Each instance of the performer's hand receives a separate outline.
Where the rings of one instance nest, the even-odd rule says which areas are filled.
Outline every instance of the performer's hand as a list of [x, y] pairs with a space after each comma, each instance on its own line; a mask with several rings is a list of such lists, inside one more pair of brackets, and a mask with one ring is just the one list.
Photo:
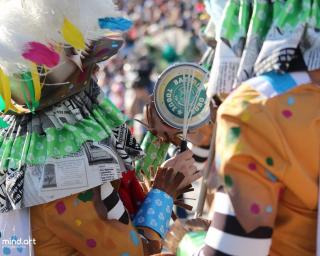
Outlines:
[[183, 174], [184, 175], [184, 179], [181, 183], [177, 189], [181, 189], [187, 186], [201, 177], [201, 173], [199, 172], [198, 171], [194, 164], [195, 164], [195, 160], [193, 159], [193, 155], [192, 151], [188, 150], [185, 151], [181, 153], [180, 153], [166, 161], [161, 165], [161, 167], [168, 168], [173, 168], [175, 172], [179, 172]]
[[152, 240], [147, 241], [141, 240], [143, 241], [144, 255], [148, 256], [162, 255], [158, 253], [161, 252], [162, 248], [162, 245], [160, 241], [152, 241]]
[[205, 219], [197, 218], [198, 219], [184, 220], [178, 219], [171, 225], [170, 229], [167, 234], [165, 239], [164, 246], [166, 249], [173, 253], [176, 253], [179, 245], [184, 236], [189, 232], [196, 231], [207, 231], [210, 225], [210, 221]]
[[211, 221], [206, 219], [201, 218], [197, 218], [195, 219], [191, 219], [186, 221], [184, 225], [189, 231], [202, 231], [202, 230], [206, 231], [208, 230], [211, 223]]
[[215, 250], [209, 246], [205, 244], [203, 246], [199, 248], [197, 252], [193, 253], [193, 255], [191, 256], [208, 256], [213, 255], [215, 254]]
[[156, 175], [153, 183], [152, 188], [161, 190], [166, 193], [170, 196], [175, 200], [178, 196], [179, 192], [177, 188], [180, 187], [180, 186], [184, 179], [185, 178], [183, 174], [179, 172], [175, 172], [173, 168], [159, 167], [158, 167]]

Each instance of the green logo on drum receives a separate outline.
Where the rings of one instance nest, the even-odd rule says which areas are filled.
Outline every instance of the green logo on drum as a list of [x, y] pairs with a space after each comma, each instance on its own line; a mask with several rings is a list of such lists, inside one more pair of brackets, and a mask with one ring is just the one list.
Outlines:
[[[206, 92], [204, 86], [202, 85], [203, 88], [198, 89], [201, 85], [201, 81], [194, 76], [192, 83], [190, 80], [191, 78], [186, 76], [180, 75], [171, 80], [167, 85], [165, 89], [164, 97], [164, 101], [166, 106], [170, 112], [175, 116], [180, 118], [184, 118], [185, 106], [187, 104], [190, 113], [192, 109], [192, 117], [196, 116], [199, 113], [204, 109], [206, 101]], [[189, 91], [189, 97], [187, 96]]]

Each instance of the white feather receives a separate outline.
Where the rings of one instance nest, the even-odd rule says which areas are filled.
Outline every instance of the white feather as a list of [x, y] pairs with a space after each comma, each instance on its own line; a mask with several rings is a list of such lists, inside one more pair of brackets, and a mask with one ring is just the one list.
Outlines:
[[62, 27], [63, 23], [65, 17], [69, 19], [82, 33], [86, 41], [95, 39], [105, 34], [105, 30], [99, 29], [98, 19], [106, 17], [117, 17], [121, 15], [111, 0], [70, 0], [66, 1], [52, 0], [24, 0], [23, 5], [26, 11], [27, 12], [34, 16], [38, 23], [43, 24], [47, 31], [47, 34], [50, 33], [50, 38], [54, 38], [59, 41], [61, 40], [60, 34], [59, 32]]
[[120, 16], [120, 12], [117, 11], [116, 7], [111, 0], [104, 0], [106, 1], [96, 0], [87, 1], [85, 0], [74, 0], [74, 5], [69, 7], [71, 8], [65, 14], [74, 25], [78, 27], [83, 34], [87, 40], [91, 40], [96, 39], [104, 35], [106, 31], [99, 28], [98, 18], [112, 17], [116, 17]]
[[0, 0], [0, 66], [6, 73], [11, 74], [28, 70], [31, 64], [23, 58], [22, 55], [28, 42], [36, 41], [48, 45], [66, 45], [67, 43], [61, 35], [61, 31], [65, 17], [70, 20], [82, 33], [86, 42], [102, 37], [106, 34], [106, 30], [99, 27], [98, 19], [108, 17], [119, 17], [121, 14], [112, 0], [69, 0], [65, 1], [57, 0]]
[[16, 72], [22, 69], [28, 69], [28, 63], [21, 55], [27, 42], [31, 41], [34, 37], [29, 32], [29, 21], [28, 17], [24, 16], [21, 6], [19, 6], [19, 1], [7, 1], [2, 8], [0, 19], [0, 25], [1, 23], [0, 32], [0, 65], [3, 70], [8, 73]]

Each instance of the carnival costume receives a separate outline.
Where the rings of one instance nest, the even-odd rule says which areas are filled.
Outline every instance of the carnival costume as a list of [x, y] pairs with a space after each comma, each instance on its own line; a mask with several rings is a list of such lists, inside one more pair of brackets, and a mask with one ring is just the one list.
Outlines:
[[[158, 180], [149, 194], [145, 195], [135, 177], [133, 161], [143, 156], [142, 150], [130, 133], [125, 123], [126, 118], [109, 100], [104, 98], [91, 75], [96, 63], [107, 59], [116, 53], [123, 43], [116, 34], [130, 28], [132, 22], [123, 17], [111, 1], [81, 1], [5, 0], [0, 2], [1, 7], [0, 48], [0, 107], [2, 111], [0, 137], [1, 166], [0, 173], [0, 218], [1, 240], [10, 242], [1, 244], [1, 255], [31, 255], [34, 249], [34, 255], [144, 255], [141, 237], [148, 242], [159, 241], [166, 233], [172, 209], [173, 199], [162, 186], [165, 177], [169, 177], [168, 170], [162, 168], [158, 175]], [[32, 238], [36, 240], [35, 246], [18, 243], [20, 239], [24, 241]], [[176, 189], [183, 176], [177, 174], [172, 182]], [[131, 223], [130, 217], [134, 217], [133, 222], [139, 229], [140, 236]], [[116, 188], [125, 202], [124, 206]], [[169, 188], [172, 194], [179, 192]], [[112, 182], [123, 178], [121, 182]]]
[[[319, 1], [287, 1], [229, 1], [226, 7], [217, 47], [217, 51], [212, 70], [217, 73], [210, 78], [213, 94], [218, 94], [223, 98], [231, 92], [232, 85], [238, 88], [229, 95], [218, 110], [217, 122], [218, 126], [216, 144], [216, 167], [224, 184], [216, 194], [214, 205], [214, 216], [205, 240], [206, 244], [196, 255], [315, 255], [317, 246], [317, 219], [319, 178], [319, 85], [308, 72], [320, 69], [319, 55], [320, 47], [320, 29]], [[228, 79], [221, 81], [227, 75]]]

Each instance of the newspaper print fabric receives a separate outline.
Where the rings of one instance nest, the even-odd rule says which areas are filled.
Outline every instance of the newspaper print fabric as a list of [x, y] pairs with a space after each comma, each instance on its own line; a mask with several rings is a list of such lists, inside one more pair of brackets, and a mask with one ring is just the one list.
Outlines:
[[45, 162], [47, 157], [52, 157], [59, 158], [70, 154], [79, 151], [81, 145], [86, 141], [99, 141], [110, 136], [113, 132], [111, 131], [125, 122], [123, 114], [107, 99], [99, 100], [100, 94], [100, 89], [93, 83], [90, 88], [73, 97], [66, 100], [59, 104], [42, 111], [36, 112], [35, 116], [32, 114], [16, 116], [8, 115], [3, 117], [10, 125], [9, 127], [0, 131], [0, 140], [1, 168], [5, 170], [9, 167], [16, 168], [20, 165], [25, 164], [41, 164]]
[[218, 95], [223, 98], [232, 90], [232, 86], [237, 74], [241, 58], [246, 41], [247, 32], [249, 26], [252, 8], [250, 0], [239, 0], [235, 1], [228, 1], [224, 11], [222, 24], [217, 35], [217, 47], [210, 76], [208, 92], [209, 96]]
[[218, 42], [212, 70], [210, 78], [208, 91], [210, 96], [217, 95], [223, 99], [234, 89], [244, 81], [253, 77], [270, 71], [285, 72], [312, 70], [320, 68], [320, 0], [308, 0], [304, 1], [296, 0], [279, 0], [273, 1], [263, 0], [243, 1], [229, 1], [224, 11], [223, 19], [217, 40]]
[[125, 116], [107, 99], [102, 99], [99, 88], [92, 80], [92, 85], [86, 90], [54, 106], [32, 114], [17, 116], [5, 116], [5, 120], [10, 123], [9, 127], [0, 131], [0, 154], [1, 158], [0, 179], [0, 212], [7, 212], [13, 209], [17, 209], [44, 203], [76, 193], [84, 191], [107, 182], [121, 178], [121, 172], [133, 169], [133, 162], [144, 155], [139, 145], [130, 133], [125, 123]]
[[264, 40], [271, 25], [272, 21], [272, 11], [273, 5], [271, 5], [269, 0], [253, 0], [253, 10], [246, 41], [245, 48], [242, 55], [237, 74], [236, 80], [233, 87], [236, 87], [253, 76], [254, 74], [254, 64], [258, 56], [262, 46]]
[[313, 0], [302, 1], [290, 0], [280, 5], [274, 15], [274, 21], [265, 41], [258, 59], [255, 65], [255, 73], [258, 75], [271, 71], [285, 72], [302, 71], [307, 70], [311, 71], [320, 68], [320, 38], [319, 40], [320, 16], [319, 9], [320, 5], [320, 1], [311, 1]]
[[[284, 255], [315, 255], [318, 199], [319, 147], [319, 125], [320, 89], [317, 84], [311, 83], [307, 73], [297, 74], [293, 73], [282, 75], [275, 72], [270, 74], [251, 79], [243, 84], [220, 106], [218, 120], [216, 159], [217, 170], [225, 185], [225, 190], [230, 196], [233, 208], [223, 207], [217, 203], [221, 213], [230, 215], [235, 214], [242, 227], [253, 234], [254, 230], [259, 227], [269, 227], [273, 229], [271, 251], [262, 255], [276, 255], [280, 252]], [[224, 197], [222, 202], [227, 202], [228, 197]], [[237, 255], [250, 255], [250, 253], [241, 253]], [[236, 254], [225, 251], [229, 256]], [[236, 233], [230, 229], [227, 233]], [[289, 221], [282, 222], [282, 218]]]
[[285, 2], [281, 1], [275, 1], [273, 15], [273, 23], [268, 33], [265, 41], [263, 45], [259, 56], [255, 65], [255, 73], [258, 75], [274, 70], [279, 72], [296, 71], [306, 69], [299, 47], [299, 45], [302, 40], [311, 12], [311, 0], [303, 1], [289, 0]]

